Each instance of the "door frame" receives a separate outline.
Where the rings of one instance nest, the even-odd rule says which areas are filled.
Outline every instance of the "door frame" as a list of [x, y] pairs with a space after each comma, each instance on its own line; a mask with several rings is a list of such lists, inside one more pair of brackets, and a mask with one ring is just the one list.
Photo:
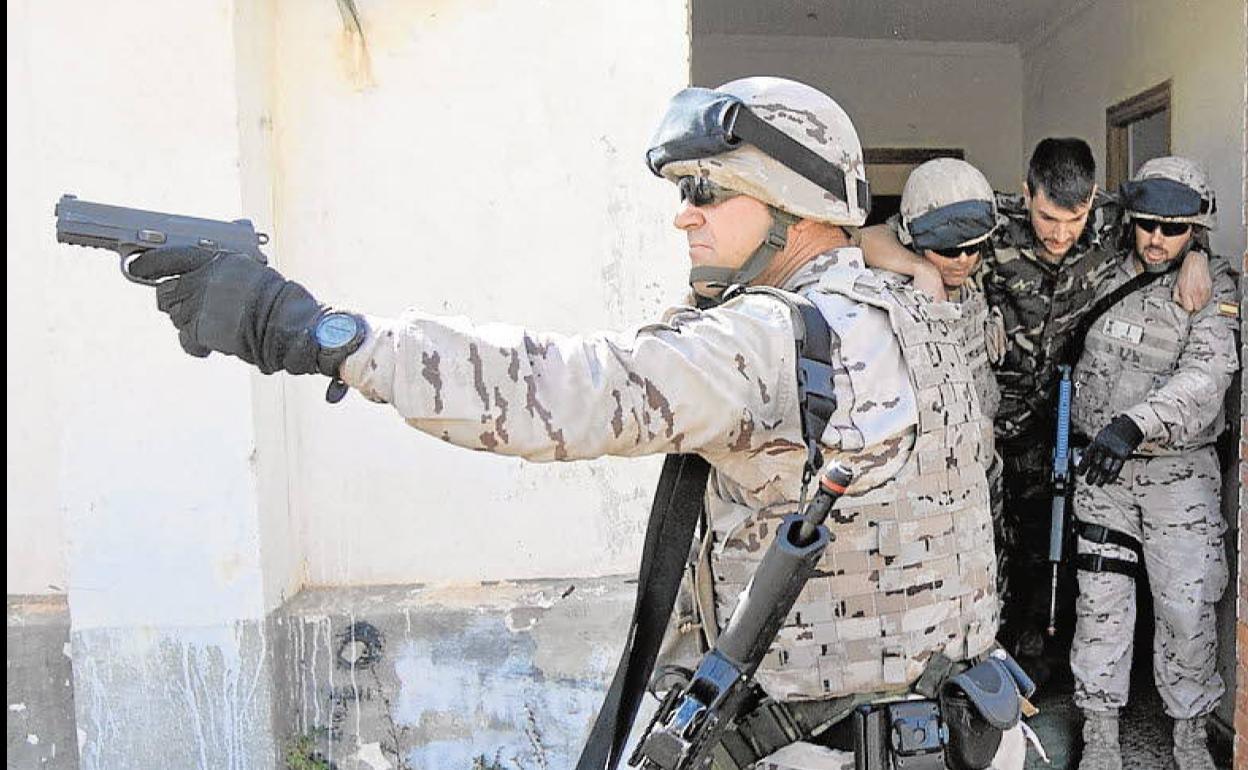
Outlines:
[[1167, 80], [1113, 105], [1106, 109], [1106, 189], [1111, 190], [1117, 189], [1118, 185], [1127, 180], [1130, 174], [1129, 134], [1130, 124], [1166, 110], [1165, 153], [1169, 154], [1171, 145], [1172, 119], [1171, 101], [1172, 81]]

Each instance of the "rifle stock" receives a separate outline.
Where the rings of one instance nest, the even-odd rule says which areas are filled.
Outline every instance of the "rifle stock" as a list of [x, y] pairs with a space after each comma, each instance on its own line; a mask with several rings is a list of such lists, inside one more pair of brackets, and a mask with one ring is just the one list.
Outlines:
[[677, 684], [668, 692], [628, 763], [646, 770], [689, 770], [705, 767], [712, 750], [750, 701], [750, 681], [832, 537], [823, 522], [851, 479], [849, 471], [835, 464], [821, 478], [818, 490], [802, 514], [787, 515], [713, 649], [706, 654], [686, 685]]

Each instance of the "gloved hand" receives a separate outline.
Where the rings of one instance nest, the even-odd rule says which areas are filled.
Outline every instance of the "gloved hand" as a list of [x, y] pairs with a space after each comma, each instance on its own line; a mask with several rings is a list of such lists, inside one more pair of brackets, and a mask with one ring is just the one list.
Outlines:
[[275, 270], [241, 254], [216, 252], [196, 247], [167, 247], [150, 250], [131, 261], [130, 270], [137, 277], [163, 280], [157, 288], [158, 308], [169, 315], [179, 333], [180, 344], [187, 353], [202, 358], [214, 350], [241, 358], [267, 374], [282, 370], [295, 374], [319, 372], [313, 328], [327, 308], [318, 303], [300, 284], [287, 280]]
[[1143, 432], [1133, 420], [1125, 415], [1118, 415], [1106, 426], [1101, 430], [1086, 450], [1076, 472], [1078, 474], [1086, 473], [1086, 482], [1098, 486], [1113, 482], [1118, 476], [1126, 460], [1143, 440]]

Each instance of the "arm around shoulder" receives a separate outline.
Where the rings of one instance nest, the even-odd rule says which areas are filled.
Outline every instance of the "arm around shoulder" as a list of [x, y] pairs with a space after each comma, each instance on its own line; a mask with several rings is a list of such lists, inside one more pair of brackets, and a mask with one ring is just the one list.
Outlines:
[[916, 287], [938, 300], [946, 300], [946, 295], [939, 271], [925, 260], [901, 244], [893, 230], [888, 225], [880, 224], [865, 228], [860, 231], [860, 242], [865, 262], [868, 266], [912, 277]]

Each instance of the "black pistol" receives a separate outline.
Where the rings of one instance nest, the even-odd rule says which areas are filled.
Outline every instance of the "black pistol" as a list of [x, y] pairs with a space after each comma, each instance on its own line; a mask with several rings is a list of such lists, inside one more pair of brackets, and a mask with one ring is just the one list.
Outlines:
[[72, 195], [63, 195], [55, 207], [57, 242], [111, 250], [119, 254], [121, 273], [132, 282], [153, 286], [159, 282], [134, 276], [127, 270], [133, 258], [150, 249], [167, 246], [195, 246], [215, 251], [244, 254], [266, 265], [268, 260], [258, 248], [268, 243], [268, 235], [256, 232], [251, 220], [242, 219], [229, 222], [135, 209], [83, 201]]

